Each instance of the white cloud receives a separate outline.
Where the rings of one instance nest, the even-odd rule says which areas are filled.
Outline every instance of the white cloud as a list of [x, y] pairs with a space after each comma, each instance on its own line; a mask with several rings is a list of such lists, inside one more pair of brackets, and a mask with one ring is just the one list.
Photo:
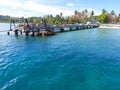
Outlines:
[[39, 12], [45, 14], [54, 14], [52, 15], [59, 14], [61, 12], [65, 14], [63, 15], [69, 15], [73, 13], [73, 11], [66, 7], [60, 6], [62, 7], [56, 6], [49, 6], [41, 4], [40, 4], [33, 2], [30, 1], [29, 3], [28, 1], [25, 7], [27, 10], [31, 10], [37, 12]]
[[23, 6], [22, 3], [19, 2], [14, 0], [4, 0], [0, 2], [0, 5], [10, 7], [14, 8]]
[[68, 2], [67, 6], [71, 7], [75, 5], [73, 3], [69, 3]]
[[[36, 16], [38, 16], [37, 14], [39, 13], [43, 15], [50, 14], [57, 15], [55, 14], [60, 14], [61, 11], [65, 16], [73, 14], [73, 11], [66, 7], [62, 6], [50, 6], [42, 4], [36, 2], [31, 0], [26, 1], [25, 0], [23, 4], [21, 1], [17, 0], [2, 0], [4, 1], [0, 2], [0, 5], [8, 8], [5, 9], [5, 8], [0, 9], [0, 11], [3, 15], [4, 14], [15, 16], [19, 16], [17, 17], [24, 16], [26, 14], [28, 16], [34, 16], [36, 13]], [[40, 14], [39, 16], [41, 16]]]
[[[52, 5], [52, 6], [48, 4], [46, 4], [38, 3], [39, 0], [33, 0], [35, 1], [31, 0], [25, 0], [27, 1], [21, 0], [2, 0], [4, 1], [0, 2], [1, 9], [0, 10], [1, 14], [13, 16], [17, 16], [18, 17], [24, 16], [26, 15], [27, 17], [32, 16], [40, 16], [48, 14], [57, 15], [55, 14], [60, 14], [60, 12], [62, 12], [64, 16], [68, 16], [74, 14], [74, 12], [75, 6], [73, 10], [73, 8], [74, 4], [72, 3], [68, 3], [67, 6], [60, 6]], [[97, 11], [94, 10], [96, 14]]]

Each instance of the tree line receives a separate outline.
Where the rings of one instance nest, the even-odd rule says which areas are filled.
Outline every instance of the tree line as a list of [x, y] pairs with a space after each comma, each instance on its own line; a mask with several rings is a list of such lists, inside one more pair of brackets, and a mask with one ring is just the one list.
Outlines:
[[111, 12], [106, 11], [108, 10], [103, 9], [102, 12], [98, 17], [98, 21], [102, 23], [119, 23], [120, 21], [120, 14], [117, 15], [113, 9]]
[[[100, 22], [103, 23], [116, 23], [120, 22], [120, 14], [117, 15], [113, 9], [111, 12], [108, 12], [108, 11], [104, 9], [102, 10], [100, 15], [95, 16], [94, 13], [94, 11], [89, 11], [86, 9], [82, 11], [78, 11], [76, 10], [74, 11], [74, 15], [68, 16], [63, 16], [63, 15], [62, 11], [61, 13], [54, 16], [52, 14], [43, 16], [44, 17], [39, 17], [33, 16], [35, 17], [29, 17], [28, 20], [30, 23], [41, 23], [43, 19], [47, 22], [45, 23], [58, 25], [67, 24], [71, 24], [82, 23], [86, 23], [87, 21], [91, 21], [95, 20]], [[0, 15], [0, 22], [10, 22], [11, 19], [15, 20], [15, 22], [19, 22], [19, 23], [24, 21], [24, 17], [19, 18], [7, 16], [4, 16]]]

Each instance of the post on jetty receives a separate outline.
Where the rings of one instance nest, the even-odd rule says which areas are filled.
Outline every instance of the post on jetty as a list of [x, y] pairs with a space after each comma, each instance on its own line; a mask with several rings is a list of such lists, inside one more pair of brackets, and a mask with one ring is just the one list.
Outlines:
[[15, 27], [15, 22], [16, 21], [12, 20], [10, 22], [10, 31], [14, 30], [12, 29], [12, 25], [14, 29]]
[[31, 37], [32, 35], [34, 38], [35, 34], [34, 30], [33, 29]]
[[8, 30], [7, 34], [10, 35], [10, 32]]
[[22, 30], [20, 30], [20, 34], [22, 35]]
[[7, 33], [9, 35], [10, 35], [10, 31], [13, 31], [13, 28], [15, 28], [15, 21], [11, 19], [10, 22], [10, 27]]
[[24, 31], [27, 37], [29, 34], [29, 32], [30, 26], [26, 17], [24, 20]]
[[46, 20], [44, 19], [42, 19], [42, 23], [43, 21], [45, 31], [42, 31], [42, 36], [45, 36], [45, 32], [48, 31], [48, 26], [47, 28]]
[[42, 35], [40, 36], [44, 36], [47, 35], [48, 29], [49, 31], [48, 26], [46, 22], [45, 18], [43, 18], [42, 21], [41, 25], [40, 23], [40, 28], [38, 29], [38, 33]]
[[18, 30], [17, 29], [14, 31], [16, 36], [18, 36]]

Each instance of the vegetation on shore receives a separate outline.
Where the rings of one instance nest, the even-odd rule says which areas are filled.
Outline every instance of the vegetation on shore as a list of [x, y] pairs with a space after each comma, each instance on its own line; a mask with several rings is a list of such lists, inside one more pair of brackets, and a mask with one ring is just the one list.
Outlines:
[[102, 23], [119, 23], [120, 21], [120, 14], [117, 15], [113, 9], [111, 12], [107, 12], [104, 8], [102, 11], [102, 12], [98, 17], [98, 21]]
[[[42, 17], [34, 17], [36, 16], [32, 17], [29, 17], [28, 20], [29, 22], [34, 23], [40, 23], [43, 19], [46, 20], [47, 23], [52, 24], [58, 25], [65, 24], [71, 24], [82, 23], [86, 23], [88, 21], [96, 20], [102, 23], [116, 23], [120, 22], [120, 14], [118, 15], [117, 16], [114, 10], [110, 11], [112, 12], [107, 12], [107, 10], [103, 9], [100, 15], [96, 16], [94, 15], [94, 11], [89, 11], [86, 9], [82, 11], [81, 12], [76, 10], [74, 11], [74, 15], [64, 17], [63, 14], [64, 13], [57, 14], [56, 16], [50, 15], [46, 15]], [[15, 22], [23, 22], [24, 18], [24, 17], [19, 18], [15, 17], [6, 16], [0, 15], [0, 22], [5, 22], [9, 23], [11, 19], [15, 20]]]

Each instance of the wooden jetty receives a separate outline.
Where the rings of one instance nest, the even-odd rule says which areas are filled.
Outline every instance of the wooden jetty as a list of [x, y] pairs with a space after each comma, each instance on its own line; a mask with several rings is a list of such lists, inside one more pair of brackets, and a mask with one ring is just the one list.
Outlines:
[[[30, 35], [34, 37], [35, 36], [41, 36], [50, 35], [54, 35], [56, 33], [61, 32], [72, 31], [77, 30], [81, 30], [93, 28], [99, 27], [99, 25], [95, 24], [76, 24], [78, 25], [74, 24], [66, 25], [55, 26], [47, 24], [44, 20], [41, 24], [38, 24], [28, 23], [28, 21], [29, 20], [25, 19], [24, 23], [22, 23], [16, 26], [15, 25], [14, 21], [11, 21], [10, 26], [10, 30], [7, 31], [7, 34], [10, 35], [10, 31], [14, 31], [15, 35], [21, 34], [25, 33], [26, 36], [29, 36]], [[14, 28], [14, 29], [11, 28], [13, 24]]]

